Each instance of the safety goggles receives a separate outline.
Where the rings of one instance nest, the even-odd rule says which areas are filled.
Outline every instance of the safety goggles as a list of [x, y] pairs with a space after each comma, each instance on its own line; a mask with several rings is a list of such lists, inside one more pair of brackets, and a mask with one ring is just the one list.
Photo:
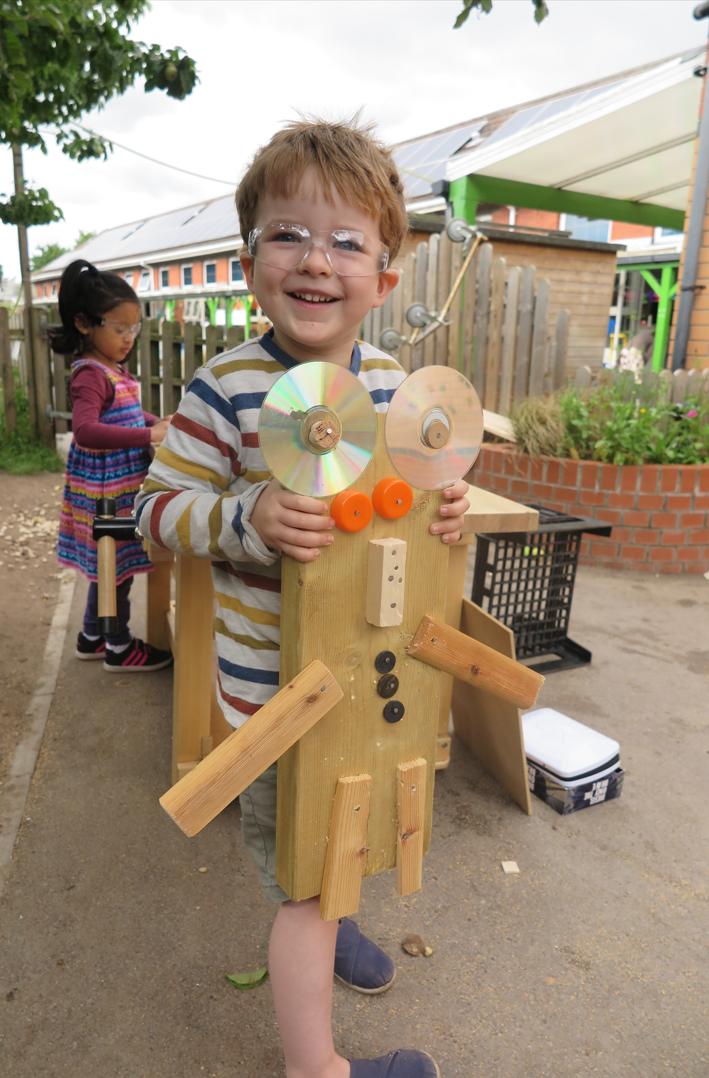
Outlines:
[[332, 270], [340, 277], [361, 277], [375, 274], [386, 269], [388, 265], [389, 251], [388, 246], [360, 231], [348, 229], [335, 229], [331, 231], [312, 231], [301, 225], [285, 222], [274, 222], [250, 231], [248, 238], [248, 250], [250, 255], [265, 265], [285, 270], [290, 270], [302, 265], [316, 246], [321, 248]]
[[119, 337], [125, 338], [129, 336], [133, 339], [137, 338], [140, 333], [142, 323], [129, 324], [110, 319], [102, 318], [99, 324], [102, 327], [110, 327], [112, 332]]

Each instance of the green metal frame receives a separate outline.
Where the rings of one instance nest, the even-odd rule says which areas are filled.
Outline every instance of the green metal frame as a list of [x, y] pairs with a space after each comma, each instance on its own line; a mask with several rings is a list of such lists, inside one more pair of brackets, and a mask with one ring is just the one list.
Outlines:
[[473, 174], [451, 182], [449, 195], [455, 214], [474, 224], [478, 202], [484, 202], [565, 213], [596, 219], [606, 219], [650, 226], [670, 228], [680, 231], [684, 229], [685, 212], [656, 205], [609, 198], [493, 177]]
[[[658, 296], [658, 308], [652, 362], [652, 369], [657, 372], [664, 369], [669, 338], [672, 313], [672, 301], [677, 292], [678, 286], [677, 275], [679, 263], [663, 264], [659, 282], [650, 269], [640, 265], [624, 266], [625, 270], [639, 271], [644, 280]], [[653, 269], [658, 269], [657, 264], [651, 264]]]

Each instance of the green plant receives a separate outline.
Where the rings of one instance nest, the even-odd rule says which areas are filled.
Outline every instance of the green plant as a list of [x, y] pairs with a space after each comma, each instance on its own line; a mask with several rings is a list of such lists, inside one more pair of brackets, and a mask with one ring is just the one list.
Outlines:
[[27, 393], [15, 370], [14, 375], [15, 384], [14, 388], [16, 415], [16, 429], [9, 436], [5, 430], [3, 393], [0, 387], [0, 416], [2, 420], [0, 431], [0, 470], [15, 474], [33, 474], [40, 471], [59, 472], [64, 471], [64, 462], [55, 450], [32, 437]]
[[571, 388], [551, 398], [534, 398], [524, 401], [514, 409], [510, 417], [518, 446], [533, 458], [544, 455], [601, 461], [618, 465], [640, 465], [644, 463], [700, 464], [709, 462], [709, 402], [703, 400], [689, 401], [682, 405], [674, 405], [662, 399], [646, 399], [627, 384], [617, 384], [584, 392]]
[[51, 243], [38, 247], [30, 260], [30, 267], [32, 272], [36, 272], [63, 254], [67, 253], [67, 249], [56, 243]]

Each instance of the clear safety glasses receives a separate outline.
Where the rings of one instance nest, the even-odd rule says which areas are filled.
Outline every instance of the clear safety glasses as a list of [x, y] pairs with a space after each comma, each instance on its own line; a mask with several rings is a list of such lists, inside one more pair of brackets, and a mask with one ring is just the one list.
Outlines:
[[109, 327], [115, 335], [123, 338], [130, 337], [134, 339], [138, 337], [140, 333], [142, 323], [129, 324], [110, 319], [102, 318], [99, 324], [103, 327]]
[[275, 222], [251, 231], [248, 237], [248, 251], [256, 260], [272, 267], [287, 270], [294, 269], [306, 260], [315, 246], [321, 247], [333, 271], [340, 277], [358, 277], [372, 275], [387, 269], [390, 250], [387, 246], [359, 231], [348, 229], [337, 229], [330, 231], [312, 231], [301, 225], [284, 222]]

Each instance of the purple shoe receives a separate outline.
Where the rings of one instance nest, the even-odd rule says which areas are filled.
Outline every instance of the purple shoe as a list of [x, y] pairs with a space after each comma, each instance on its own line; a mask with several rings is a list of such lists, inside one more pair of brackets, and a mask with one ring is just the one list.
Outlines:
[[441, 1078], [440, 1071], [434, 1059], [426, 1053], [421, 1051], [400, 1049], [385, 1056], [369, 1060], [350, 1060], [351, 1071], [350, 1078]]
[[375, 944], [362, 934], [357, 923], [348, 918], [341, 918], [338, 926], [334, 972], [337, 979], [347, 986], [363, 994], [379, 994], [388, 990], [394, 981], [396, 973], [393, 961]]

